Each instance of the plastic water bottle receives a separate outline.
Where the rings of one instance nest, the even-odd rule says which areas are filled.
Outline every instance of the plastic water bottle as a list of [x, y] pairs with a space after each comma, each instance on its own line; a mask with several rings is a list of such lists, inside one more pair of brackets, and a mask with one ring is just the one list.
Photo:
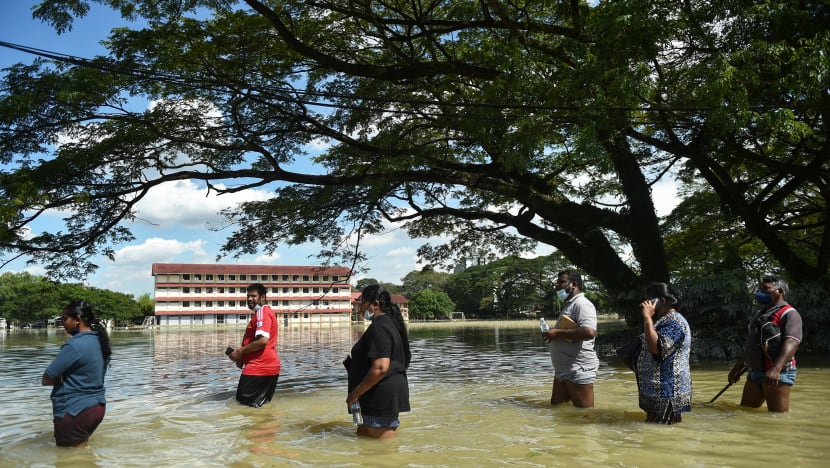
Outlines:
[[542, 333], [543, 333], [547, 332], [550, 328], [547, 322], [546, 322], [545, 318], [541, 318], [540, 321], [540, 329]]
[[363, 422], [360, 405], [358, 401], [356, 401], [350, 405], [350, 413], [352, 414], [353, 422], [358, 425], [362, 424]]

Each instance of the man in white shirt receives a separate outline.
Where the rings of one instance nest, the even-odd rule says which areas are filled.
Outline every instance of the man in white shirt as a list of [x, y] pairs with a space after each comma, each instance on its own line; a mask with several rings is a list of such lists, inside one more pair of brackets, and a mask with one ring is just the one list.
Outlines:
[[558, 273], [557, 284], [557, 294], [564, 304], [556, 326], [543, 333], [543, 338], [549, 343], [552, 361], [555, 373], [550, 404], [555, 405], [571, 401], [575, 407], [590, 408], [594, 406], [594, 397], [593, 386], [599, 364], [594, 345], [597, 328], [597, 316], [595, 307], [585, 296], [582, 290], [583, 284], [581, 276], [578, 272], [567, 270]]

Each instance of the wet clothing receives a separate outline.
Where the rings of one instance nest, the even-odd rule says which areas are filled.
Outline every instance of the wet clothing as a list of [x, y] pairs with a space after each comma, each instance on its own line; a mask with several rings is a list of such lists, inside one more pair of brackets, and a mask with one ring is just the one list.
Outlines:
[[[592, 383], [599, 365], [599, 361], [595, 349], [595, 338], [588, 339], [590, 340], [569, 342], [564, 340], [553, 340], [549, 343], [549, 347], [556, 378], [562, 380], [571, 380], [567, 377], [575, 373], [594, 373], [589, 382], [577, 382], [581, 383]], [[566, 316], [573, 320], [579, 327], [585, 327], [595, 330], [597, 329], [597, 316], [595, 306], [585, 297], [584, 293], [579, 293], [565, 301], [559, 320], [562, 320], [562, 316]]]
[[252, 376], [272, 376], [280, 374], [281, 364], [277, 350], [278, 328], [277, 320], [273, 311], [268, 305], [264, 305], [254, 312], [246, 328], [242, 342], [242, 347], [253, 341], [259, 336], [264, 336], [268, 338], [268, 344], [260, 351], [243, 355], [244, 366], [242, 374]]
[[267, 376], [251, 376], [242, 374], [240, 377], [237, 389], [236, 400], [240, 403], [249, 406], [257, 408], [271, 401], [274, 395], [279, 375]]
[[257, 408], [272, 400], [281, 368], [281, 364], [277, 350], [278, 324], [275, 314], [269, 306], [263, 305], [254, 311], [243, 335], [242, 346], [245, 346], [260, 337], [267, 337], [268, 341], [265, 347], [257, 352], [243, 354], [243, 370], [238, 383], [236, 397], [239, 403]]
[[641, 350], [635, 362], [635, 373], [637, 378], [639, 398], [639, 407], [647, 413], [650, 421], [668, 423], [679, 420], [680, 413], [691, 411], [692, 392], [689, 360], [691, 341], [691, 329], [683, 316], [675, 311], [670, 311], [653, 324], [658, 337], [658, 346], [659, 352], [657, 356], [651, 354], [644, 334], [640, 335]]
[[374, 316], [371, 324], [351, 350], [351, 359], [348, 363], [348, 391], [352, 392], [362, 381], [372, 366], [371, 358], [390, 358], [390, 366], [383, 379], [359, 398], [361, 411], [365, 421], [372, 421], [366, 417], [378, 416], [385, 417], [390, 421], [397, 419], [399, 413], [410, 411], [408, 381], [406, 373], [406, 358], [402, 338], [391, 316], [384, 314]]
[[99, 404], [82, 411], [78, 414], [74, 416], [66, 412], [62, 418], [55, 417], [53, 422], [54, 430], [54, 435], [57, 446], [68, 447], [74, 446], [87, 441], [102, 421], [105, 415], [105, 404]]
[[[769, 368], [765, 363], [765, 355], [761, 345], [761, 334], [759, 328], [756, 324], [760, 321], [767, 321], [781, 308], [788, 304], [784, 303], [767, 308], [763, 308], [757, 312], [749, 322], [748, 332], [744, 347], [744, 360], [747, 367], [752, 371], [765, 371]], [[802, 331], [802, 318], [795, 308], [791, 308], [780, 317], [779, 327], [781, 331], [782, 340], [789, 338], [795, 339], [800, 344], [803, 338]], [[796, 362], [794, 357], [781, 371], [796, 367]]]
[[72, 336], [61, 348], [57, 356], [46, 369], [45, 373], [57, 382], [52, 388], [51, 395], [54, 418], [62, 418], [66, 413], [75, 416], [90, 407], [106, 404], [104, 381], [106, 370], [106, 366], [102, 352], [98, 333], [94, 331], [84, 331]]
[[593, 384], [595, 380], [598, 368], [588, 369], [579, 368], [581, 369], [575, 371], [555, 372], [555, 379], [562, 381], [569, 381], [577, 384], [586, 385]]
[[[779, 383], [791, 386], [794, 384], [797, 374], [797, 368], [791, 367], [781, 371], [779, 375]], [[754, 384], [761, 386], [764, 384], [766, 373], [765, 371], [755, 370], [748, 373], [747, 379]]]
[[382, 429], [390, 428], [395, 429], [400, 426], [400, 422], [398, 417], [392, 416], [370, 416], [366, 415], [368, 416], [363, 416], [363, 425], [374, 428], [384, 428]]

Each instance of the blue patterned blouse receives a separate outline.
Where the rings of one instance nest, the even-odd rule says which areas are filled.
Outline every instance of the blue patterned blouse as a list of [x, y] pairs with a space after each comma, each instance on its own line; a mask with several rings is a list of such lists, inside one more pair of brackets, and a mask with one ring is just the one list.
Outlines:
[[655, 415], [665, 420], [681, 413], [691, 411], [691, 381], [689, 360], [691, 340], [691, 330], [685, 318], [677, 311], [670, 311], [654, 323], [658, 339], [659, 356], [655, 356], [649, 353], [644, 334], [640, 336], [642, 347], [636, 362], [636, 371], [639, 394], [639, 407], [649, 414]]

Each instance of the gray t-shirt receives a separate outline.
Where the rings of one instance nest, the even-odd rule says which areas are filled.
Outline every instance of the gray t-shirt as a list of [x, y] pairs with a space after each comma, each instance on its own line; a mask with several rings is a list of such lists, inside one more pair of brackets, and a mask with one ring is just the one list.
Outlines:
[[[593, 338], [589, 340], [569, 342], [562, 340], [554, 340], [549, 343], [552, 363], [557, 374], [561, 374], [574, 371], [595, 371], [600, 364], [594, 346], [595, 342]], [[585, 297], [584, 293], [580, 293], [566, 301], [560, 315], [559, 321], [563, 315], [569, 317], [580, 327], [586, 327], [597, 330], [597, 316], [595, 306]]]

